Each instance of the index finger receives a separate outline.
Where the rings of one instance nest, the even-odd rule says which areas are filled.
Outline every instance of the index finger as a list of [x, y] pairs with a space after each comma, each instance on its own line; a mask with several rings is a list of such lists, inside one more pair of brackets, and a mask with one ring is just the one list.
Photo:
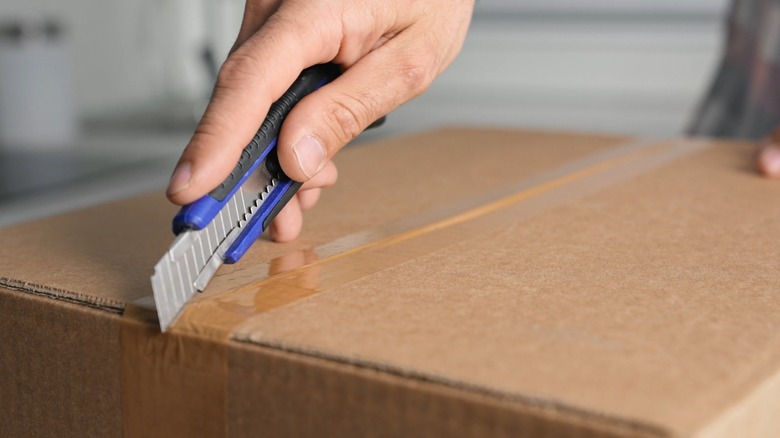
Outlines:
[[220, 184], [229, 174], [238, 160], [242, 150], [250, 142], [272, 103], [282, 95], [304, 68], [316, 64], [326, 62], [335, 57], [339, 47], [339, 35], [333, 33], [329, 36], [321, 23], [334, 22], [320, 16], [318, 20], [309, 20], [306, 11], [289, 10], [284, 3], [261, 29], [230, 55], [220, 70], [211, 100], [189, 143], [183, 152], [172, 177], [167, 193], [170, 200], [178, 204], [186, 204], [194, 201]]

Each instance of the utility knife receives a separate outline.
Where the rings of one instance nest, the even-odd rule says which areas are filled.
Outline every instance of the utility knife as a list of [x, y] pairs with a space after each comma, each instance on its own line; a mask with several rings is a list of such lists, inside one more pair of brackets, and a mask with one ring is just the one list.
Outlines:
[[181, 209], [173, 220], [173, 231], [177, 236], [168, 251], [156, 265], [151, 280], [161, 331], [165, 331], [196, 292], [203, 291], [222, 263], [235, 264], [263, 232], [300, 187], [301, 183], [290, 179], [282, 170], [277, 157], [277, 140], [284, 118], [299, 100], [339, 76], [340, 69], [333, 63], [313, 66], [304, 70], [284, 95], [271, 106], [267, 116], [249, 144], [245, 147], [237, 164], [229, 176], [213, 191]]

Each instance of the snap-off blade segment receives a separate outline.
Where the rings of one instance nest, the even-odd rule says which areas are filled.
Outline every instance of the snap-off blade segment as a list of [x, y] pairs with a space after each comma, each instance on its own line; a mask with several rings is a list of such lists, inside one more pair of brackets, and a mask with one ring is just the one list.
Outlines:
[[238, 189], [221, 211], [205, 228], [198, 230], [188, 230], [179, 234], [166, 253], [155, 266], [152, 278], [152, 287], [161, 329], [164, 333], [184, 306], [194, 295], [197, 291], [202, 291], [222, 264], [224, 255], [262, 203], [275, 188], [278, 181], [273, 178], [265, 184], [249, 185], [256, 189], [249, 192], [245, 189], [247, 185]]

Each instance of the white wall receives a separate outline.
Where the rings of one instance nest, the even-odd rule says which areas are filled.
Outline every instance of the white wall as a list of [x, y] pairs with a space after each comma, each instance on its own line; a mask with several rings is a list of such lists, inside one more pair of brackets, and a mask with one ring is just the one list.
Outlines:
[[[670, 8], [651, 11], [626, 8], [631, 2], [606, 14], [591, 11], [587, 14], [577, 14], [569, 10], [558, 13], [556, 8], [530, 10], [530, 5], [518, 2], [519, 7], [502, 9], [500, 0], [486, 0], [480, 5], [462, 55], [425, 96], [399, 112], [404, 124], [412, 129], [430, 119], [454, 122], [505, 125], [554, 129], [578, 130], [664, 136], [682, 132], [711, 78], [720, 53], [724, 1], [707, 2], [713, 8], [696, 10], [688, 14], [675, 15]], [[560, 0], [550, 5], [569, 2]]]
[[[368, 133], [363, 139], [446, 124], [471, 123], [553, 129], [596, 131], [660, 136], [677, 135], [684, 127], [695, 104], [708, 83], [720, 49], [721, 21], [725, 0], [478, 0], [476, 16], [462, 55], [425, 95], [393, 113], [385, 127]], [[197, 57], [210, 28], [219, 35], [217, 46], [224, 54], [234, 37], [240, 18], [243, 0], [1, 0], [0, 21], [32, 11], [45, 12], [69, 25], [79, 107], [91, 119], [112, 118], [114, 123], [89, 132], [78, 143], [78, 152], [107, 168], [123, 166], [88, 178], [90, 169], [74, 174], [75, 182], [56, 184], [36, 193], [0, 204], [0, 226], [161, 188], [190, 134], [193, 126], [170, 124], [184, 129], [158, 130], [127, 128], [127, 119], [116, 114], [143, 113], [148, 120], [171, 118], [182, 106], [185, 112], [208, 92], [208, 79]]]
[[725, 8], [727, 1], [722, 0], [590, 0], [586, 2], [581, 0], [478, 0], [479, 8], [483, 10], [510, 11], [525, 13], [532, 12], [557, 13], [577, 13], [636, 14], [650, 15], [667, 14], [721, 14]]
[[[669, 135], [681, 131], [710, 77], [720, 46], [720, 21], [727, 0], [480, 0], [470, 36], [460, 58], [427, 94], [395, 113], [389, 126], [397, 130], [413, 130], [444, 123], [468, 122], [559, 129], [619, 132], [636, 134]], [[157, 107], [162, 102], [189, 105], [207, 93], [209, 80], [199, 57], [210, 28], [216, 33], [221, 57], [228, 48], [239, 24], [243, 0], [6, 0], [0, 3], [0, 20], [37, 10], [58, 18], [69, 27], [79, 107], [87, 117], [99, 117], [119, 111]]]
[[88, 116], [102, 115], [107, 111], [140, 106], [162, 99], [188, 99], [207, 92], [209, 77], [199, 57], [211, 29], [218, 30], [217, 47], [223, 57], [235, 36], [240, 22], [243, 0], [4, 0], [0, 5], [0, 21], [15, 20], [21, 17], [39, 16], [52, 17], [65, 26], [67, 41], [70, 49], [79, 108]]

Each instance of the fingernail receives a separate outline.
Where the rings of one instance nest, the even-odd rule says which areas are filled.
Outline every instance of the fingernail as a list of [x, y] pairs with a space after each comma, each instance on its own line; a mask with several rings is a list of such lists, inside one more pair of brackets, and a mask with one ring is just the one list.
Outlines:
[[780, 150], [775, 147], [771, 146], [766, 148], [761, 155], [761, 163], [764, 170], [766, 174], [774, 177], [780, 176]]
[[179, 164], [174, 171], [171, 177], [167, 191], [167, 194], [172, 195], [182, 191], [189, 187], [191, 176], [191, 164], [185, 161]]
[[307, 135], [300, 139], [293, 147], [293, 151], [300, 170], [309, 178], [313, 177], [321, 170], [325, 163], [326, 155], [324, 147], [315, 137]]

